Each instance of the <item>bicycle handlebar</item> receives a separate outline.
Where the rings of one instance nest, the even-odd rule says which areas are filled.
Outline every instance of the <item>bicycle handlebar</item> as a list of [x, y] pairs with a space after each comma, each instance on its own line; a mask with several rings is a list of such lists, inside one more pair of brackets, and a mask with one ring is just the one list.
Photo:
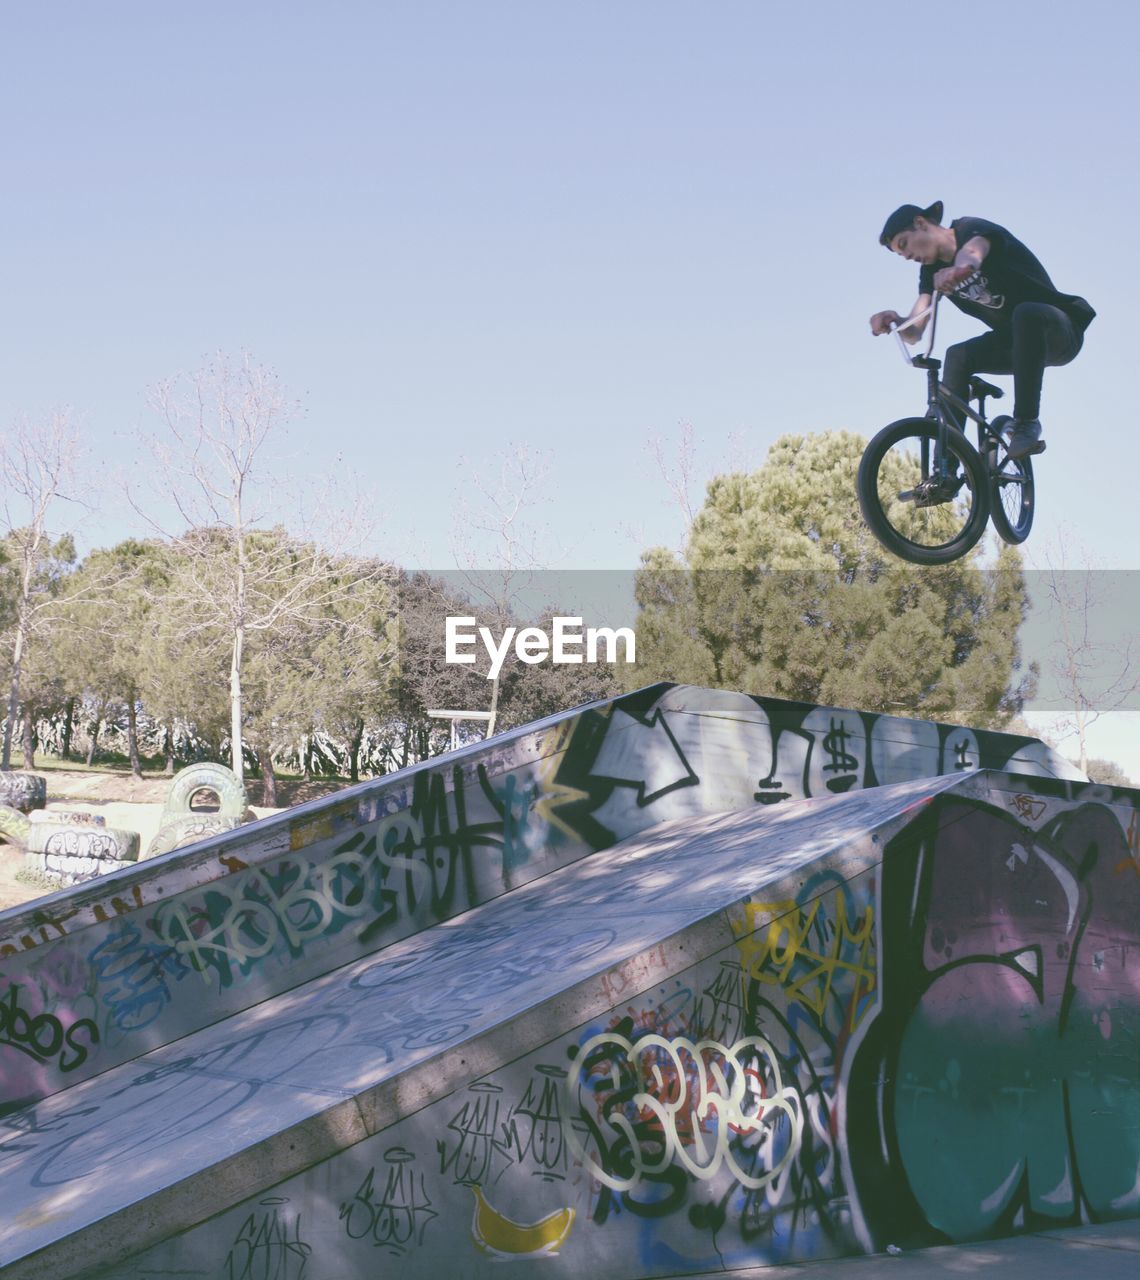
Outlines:
[[930, 338], [924, 358], [929, 358], [933, 349], [936, 326], [936, 315], [940, 294], [936, 292], [931, 303], [927, 308], [899, 324], [891, 323], [889, 330], [896, 338], [902, 355], [908, 366], [913, 366], [914, 358], [908, 354], [907, 345], [901, 335], [901, 330], [911, 327], [929, 315], [932, 321], [931, 325]]

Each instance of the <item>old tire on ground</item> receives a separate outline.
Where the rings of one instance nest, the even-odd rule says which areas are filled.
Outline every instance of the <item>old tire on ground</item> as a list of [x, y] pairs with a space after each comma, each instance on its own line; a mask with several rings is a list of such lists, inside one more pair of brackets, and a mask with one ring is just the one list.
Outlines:
[[[167, 794], [163, 817], [163, 826], [169, 818], [185, 816], [208, 816], [235, 819], [240, 822], [245, 818], [248, 802], [244, 786], [230, 769], [216, 763], [201, 763], [186, 767], [174, 776]], [[190, 807], [191, 798], [200, 790], [207, 790], [217, 794], [220, 809], [215, 814], [195, 814]]]
[[237, 828], [242, 824], [240, 818], [226, 817], [219, 813], [191, 813], [178, 816], [165, 815], [163, 823], [147, 848], [146, 858], [153, 857]]
[[39, 822], [29, 822], [26, 847], [29, 854], [66, 853], [72, 856], [96, 856], [103, 860], [119, 863], [137, 861], [141, 839], [138, 831], [85, 824], [63, 824]]
[[0, 805], [18, 810], [24, 813], [46, 806], [47, 781], [43, 776], [25, 772], [0, 772]]
[[22, 813], [11, 807], [0, 805], [0, 838], [23, 848], [26, 844], [30, 825], [29, 819]]
[[106, 826], [106, 819], [104, 815], [96, 814], [86, 810], [38, 809], [28, 815], [29, 821], [36, 824], [57, 824], [102, 828]]
[[65, 886], [86, 882], [120, 869], [137, 861], [140, 848], [140, 834], [132, 830], [94, 826], [89, 824], [73, 825], [42, 822], [30, 823], [26, 844], [25, 868], [36, 875]]

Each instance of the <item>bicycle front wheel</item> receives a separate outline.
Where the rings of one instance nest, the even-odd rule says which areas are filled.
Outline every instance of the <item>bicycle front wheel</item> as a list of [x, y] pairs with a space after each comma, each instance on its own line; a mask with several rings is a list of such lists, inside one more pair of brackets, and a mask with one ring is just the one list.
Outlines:
[[951, 429], [946, 432], [946, 467], [939, 467], [937, 423], [928, 418], [911, 418], [894, 422], [874, 436], [860, 462], [857, 481], [859, 501], [865, 521], [885, 548], [909, 562], [926, 565], [948, 563], [968, 553], [983, 535], [990, 512], [990, 493], [986, 469], [979, 454], [961, 432]]
[[990, 476], [991, 514], [992, 522], [999, 535], [1005, 542], [1016, 545], [1025, 541], [1032, 527], [1035, 507], [1032, 462], [1029, 456], [1016, 460], [1009, 457], [1006, 451], [1006, 441], [1002, 438], [1003, 428], [1012, 425], [1012, 418], [998, 418], [990, 426], [996, 432], [987, 440], [986, 461]]

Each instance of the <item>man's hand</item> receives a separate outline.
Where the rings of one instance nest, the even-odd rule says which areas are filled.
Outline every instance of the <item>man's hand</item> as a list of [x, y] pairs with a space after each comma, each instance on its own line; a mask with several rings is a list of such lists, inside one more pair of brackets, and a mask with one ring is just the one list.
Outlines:
[[897, 325], [902, 323], [903, 317], [893, 310], [886, 310], [874, 314], [870, 319], [870, 325], [873, 336], [880, 336], [889, 332], [892, 324]]
[[965, 264], [942, 269], [934, 274], [934, 285], [936, 290], [944, 294], [951, 293], [965, 280], [978, 269], [974, 264]]

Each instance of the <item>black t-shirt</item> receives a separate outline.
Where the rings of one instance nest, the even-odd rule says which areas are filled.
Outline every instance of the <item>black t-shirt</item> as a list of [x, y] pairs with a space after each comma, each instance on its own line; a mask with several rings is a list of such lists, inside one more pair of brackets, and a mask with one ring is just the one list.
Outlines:
[[[1005, 329], [1010, 325], [1013, 309], [1023, 301], [1044, 302], [1062, 309], [1080, 330], [1084, 330], [1096, 314], [1086, 300], [1076, 295], [1060, 293], [1035, 255], [1005, 228], [982, 218], [965, 217], [954, 220], [950, 225], [955, 234], [957, 250], [977, 235], [989, 240], [990, 248], [980, 267], [947, 296], [961, 310], [995, 329]], [[919, 294], [934, 294], [934, 273], [947, 263], [921, 266], [919, 284]]]

